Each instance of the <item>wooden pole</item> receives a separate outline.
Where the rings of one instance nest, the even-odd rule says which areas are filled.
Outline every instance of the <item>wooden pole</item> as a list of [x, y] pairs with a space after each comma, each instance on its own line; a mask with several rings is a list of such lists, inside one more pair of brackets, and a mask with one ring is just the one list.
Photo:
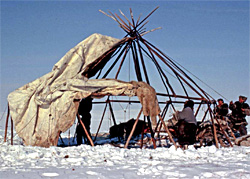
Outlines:
[[93, 146], [94, 146], [93, 142], [85, 126], [80, 117], [78, 113], [77, 112], [77, 117], [79, 122], [80, 122], [82, 126], [89, 141], [92, 147]]
[[162, 123], [165, 129], [169, 136], [170, 140], [174, 145], [177, 150], [177, 146], [174, 140], [173, 139], [171, 134], [169, 130], [168, 129], [168, 128], [164, 122], [161, 116], [159, 114], [158, 116]]
[[227, 127], [230, 131], [232, 135], [232, 136], [236, 142], [236, 138], [231, 128], [231, 126], [230, 128], [227, 124]]
[[[144, 42], [147, 42], [145, 43], [143, 43], [147, 46], [146, 43], [149, 44], [151, 47], [148, 48], [152, 50], [153, 50], [154, 53], [167, 65], [172, 69], [173, 72], [176, 70], [173, 70], [168, 64], [166, 61], [167, 58], [168, 60], [173, 66], [174, 67], [179, 71], [189, 80], [202, 92], [204, 96], [206, 96], [207, 99], [209, 99], [208, 94], [199, 87], [201, 86], [199, 86], [179, 67], [167, 56], [163, 53], [157, 48], [149, 42], [143, 39]], [[185, 83], [193, 89], [196, 93], [202, 97], [203, 97], [197, 90], [193, 88], [193, 86], [186, 81], [183, 77], [179, 75]], [[151, 48], [152, 47], [158, 51], [161, 54], [159, 54], [154, 50]], [[166, 59], [162, 58], [165, 57]]]
[[5, 131], [4, 142], [6, 142], [7, 135], [8, 125], [8, 121], [10, 112], [9, 109], [9, 104], [8, 106], [7, 115], [6, 120]]
[[[97, 137], [97, 136], [99, 132], [101, 125], [103, 121], [106, 110], [108, 101], [105, 106], [101, 120], [99, 125], [98, 128], [96, 135], [94, 139], [95, 142]], [[108, 100], [109, 100], [109, 99], [108, 98]]]
[[138, 81], [142, 81], [141, 70], [140, 69], [137, 53], [135, 48], [137, 47], [134, 45], [134, 42], [132, 42], [131, 48], [134, 62], [135, 70], [137, 78]]
[[141, 61], [141, 62], [143, 69], [145, 77], [147, 83], [150, 84], [147, 72], [143, 57], [140, 44], [139, 45], [139, 41], [137, 41], [138, 49], [139, 49], [139, 53]]
[[178, 98], [188, 99], [197, 100], [206, 100], [204, 98], [196, 97], [189, 97], [181, 95], [173, 95], [162, 93], [157, 93], [158, 96], [168, 96]]
[[130, 13], [133, 25], [134, 29], [135, 27], [135, 25], [133, 15], [131, 7], [130, 9]]
[[129, 45], [130, 47], [131, 43], [128, 43], [126, 47], [126, 49], [120, 64], [116, 74], [115, 79], [117, 79], [120, 72], [122, 66], [125, 60], [125, 56], [126, 57], [129, 50]]
[[156, 144], [154, 136], [154, 131], [153, 133], [151, 122], [149, 116], [147, 116], [147, 119], [150, 130], [151, 134], [151, 138], [153, 143], [154, 149], [156, 148]]
[[[172, 71], [172, 72], [180, 77], [187, 85], [201, 97], [204, 98], [202, 94], [197, 91], [189, 82], [185, 79], [168, 63], [167, 62], [164, 58], [153, 49], [148, 45], [146, 45], [148, 44], [144, 42], [144, 43], [147, 47], [149, 50], [150, 51], [152, 51], [157, 57], [158, 55], [158, 58], [162, 60], [162, 62], [166, 64]], [[191, 80], [192, 79], [186, 76], [188, 80], [189, 79], [191, 82], [195, 83]], [[203, 93], [204, 91], [202, 90], [198, 87]]]
[[129, 28], [128, 30], [126, 26], [125, 26], [119, 21], [118, 20], [110, 11], [108, 12], [112, 15], [109, 15], [106, 13], [100, 10], [99, 11], [101, 12], [105, 15], [111, 18], [117, 22], [123, 30], [127, 33], [129, 33]]
[[140, 24], [141, 24], [147, 19], [149, 19], [147, 18], [153, 14], [151, 13], [154, 13], [159, 7], [158, 5], [154, 10], [147, 15], [136, 27], [140, 26]]
[[184, 85], [183, 86], [183, 82], [182, 82], [177, 74], [175, 74], [183, 89], [187, 97], [189, 98], [188, 92], [187, 91]]
[[117, 22], [119, 23], [120, 27], [124, 29], [125, 31], [125, 32], [129, 33], [130, 32], [130, 28], [125, 26], [127, 25], [126, 23], [126, 25], [119, 21], [116, 17], [112, 12], [108, 11], [116, 21]]
[[[162, 114], [161, 114], [163, 121], [164, 119], [166, 114], [169, 106], [169, 103], [167, 103], [163, 110]], [[158, 139], [161, 131], [162, 125], [162, 124], [161, 120], [159, 120], [155, 130], [156, 133], [156, 130], [159, 124], [160, 124], [157, 135], [157, 137]]]
[[[110, 100], [110, 102], [114, 102], [125, 103], [131, 102], [129, 103], [140, 103], [140, 101], [138, 100]], [[172, 101], [160, 101], [157, 103], [162, 104], [171, 103], [169, 104], [173, 103], [182, 104], [186, 103], [183, 101], [176, 101], [170, 100]], [[102, 104], [107, 102], [105, 101], [101, 101], [97, 102], [93, 102], [93, 104]], [[103, 96], [99, 96], [95, 94], [97, 93], [93, 93], [92, 96], [100, 97], [104, 97]]]
[[110, 67], [103, 76], [102, 78], [106, 78], [107, 76], [116, 64], [119, 60], [124, 51], [125, 51], [124, 56], [126, 56], [127, 50], [129, 43], [127, 43], [120, 53], [116, 59]]
[[130, 32], [131, 30], [131, 29], [126, 23], [126, 21], [125, 23], [121, 17], [119, 17], [119, 15], [115, 13], [115, 16], [124, 24], [127, 29], [129, 29]]
[[[150, 53], [150, 56], [149, 54], [147, 55], [151, 57], [151, 58], [159, 72], [159, 74], [162, 74], [163, 75], [165, 79], [167, 84], [171, 91], [174, 96], [176, 95], [170, 83], [169, 82], [168, 78], [167, 77], [163, 71], [159, 64], [155, 58], [154, 54], [153, 53], [150, 49], [151, 49], [148, 45], [144, 43], [144, 42], [143, 40], [143, 44], [146, 45], [146, 46], [148, 49]], [[142, 48], [145, 53], [146, 51]], [[169, 95], [168, 88], [167, 90], [167, 91]]]
[[199, 111], [202, 104], [202, 102], [201, 102], [198, 107], [195, 114], [195, 117], [197, 117]]
[[130, 26], [134, 28], [134, 27], [129, 20], [124, 14], [121, 10], [119, 10], [121, 14], [128, 22]]
[[205, 120], [207, 113], [209, 110], [209, 108], [208, 108], [205, 113], [201, 122], [203, 122]]
[[13, 121], [11, 116], [11, 145], [13, 145]]
[[117, 125], [115, 119], [115, 118], [112, 107], [110, 101], [108, 101], [109, 107], [113, 121], [114, 125]]
[[216, 120], [224, 135], [229, 143], [232, 148], [233, 146], [232, 144], [231, 141], [228, 136], [224, 130], [216, 117], [215, 116], [215, 120]]
[[212, 116], [212, 112], [210, 107], [208, 104], [208, 107], [211, 119], [213, 128], [213, 132], [216, 145], [216, 148], [219, 148], [218, 144], [217, 131], [215, 126], [213, 117]]
[[139, 120], [139, 118], [143, 110], [143, 108], [141, 108], [141, 109], [134, 124], [129, 136], [124, 147], [125, 148], [127, 148], [133, 134], [137, 124]]

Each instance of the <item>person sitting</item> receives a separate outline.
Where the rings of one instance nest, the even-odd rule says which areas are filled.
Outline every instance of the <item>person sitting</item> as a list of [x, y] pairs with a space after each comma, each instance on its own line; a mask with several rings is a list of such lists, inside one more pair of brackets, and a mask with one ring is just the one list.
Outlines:
[[248, 110], [249, 109], [249, 105], [246, 103], [247, 97], [243, 96], [239, 96], [239, 101], [236, 101], [234, 104], [231, 100], [229, 107], [230, 110], [232, 110], [232, 114], [230, 118], [231, 121], [233, 125], [233, 128], [237, 131], [239, 131], [240, 135], [240, 136], [247, 135], [247, 129], [246, 127], [248, 123], [247, 122], [245, 118]]
[[191, 100], [189, 100], [184, 103], [184, 107], [182, 111], [180, 111], [177, 113], [178, 123], [177, 122], [178, 130], [178, 141], [180, 145], [188, 145], [193, 144], [195, 143], [195, 139], [197, 127], [197, 122], [193, 112], [194, 102]]
[[227, 116], [228, 112], [228, 104], [224, 103], [224, 100], [220, 98], [220, 99], [217, 100], [218, 104], [215, 108], [214, 111], [217, 118], [222, 119], [223, 119]]

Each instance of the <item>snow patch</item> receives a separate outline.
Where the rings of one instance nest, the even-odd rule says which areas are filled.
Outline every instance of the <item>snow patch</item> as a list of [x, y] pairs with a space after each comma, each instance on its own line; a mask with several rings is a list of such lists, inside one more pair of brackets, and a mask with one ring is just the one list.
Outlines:
[[57, 173], [42, 173], [43, 176], [50, 177], [55, 177], [60, 175]]

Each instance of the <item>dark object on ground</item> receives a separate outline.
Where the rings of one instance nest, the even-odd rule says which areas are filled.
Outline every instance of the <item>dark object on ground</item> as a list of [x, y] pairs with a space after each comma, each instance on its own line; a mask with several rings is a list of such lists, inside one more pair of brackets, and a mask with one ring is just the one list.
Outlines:
[[110, 136], [110, 138], [118, 137], [119, 139], [123, 139], [125, 132], [125, 123], [120, 123], [122, 124], [112, 126], [112, 128], [111, 126], [109, 130]]
[[[120, 123], [119, 125], [115, 125], [111, 127], [109, 132], [110, 134], [110, 138], [118, 137], [120, 139], [124, 139], [124, 135], [127, 139], [130, 134], [132, 130], [134, 124], [136, 120], [134, 119], [130, 119], [129, 121], [124, 123]], [[139, 136], [142, 132], [142, 130], [146, 130], [148, 127], [147, 128], [147, 123], [141, 120], [139, 120], [137, 124], [134, 132], [132, 136], [134, 137]]]
[[179, 120], [177, 124], [178, 128], [177, 137], [178, 135], [178, 143], [181, 145], [191, 145], [195, 143], [196, 132], [197, 128], [195, 124], [193, 123], [188, 123], [184, 120]]

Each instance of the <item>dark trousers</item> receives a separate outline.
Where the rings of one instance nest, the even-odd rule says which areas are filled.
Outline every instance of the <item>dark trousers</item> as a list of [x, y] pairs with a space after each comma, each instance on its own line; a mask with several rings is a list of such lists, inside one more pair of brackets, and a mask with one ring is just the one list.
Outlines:
[[[84, 130], [81, 124], [79, 122], [76, 129], [77, 144], [80, 145], [82, 144], [82, 140], [84, 137], [84, 142], [88, 144], [90, 143]], [[82, 117], [83, 118], [79, 120], [82, 120], [83, 124], [84, 124], [87, 131], [90, 136], [91, 136], [90, 132], [91, 116], [90, 114], [86, 114], [86, 115]]]
[[195, 143], [195, 141], [197, 126], [193, 123], [187, 123], [186, 121], [182, 120], [180, 121], [179, 121], [177, 125], [178, 127], [178, 141], [180, 145], [191, 145]]

